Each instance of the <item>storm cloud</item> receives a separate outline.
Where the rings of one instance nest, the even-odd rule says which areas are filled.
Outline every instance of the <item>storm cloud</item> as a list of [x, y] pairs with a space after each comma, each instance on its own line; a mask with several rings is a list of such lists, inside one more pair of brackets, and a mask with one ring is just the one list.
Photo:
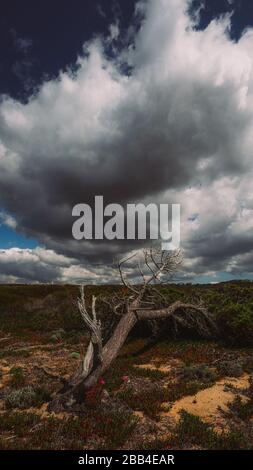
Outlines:
[[[118, 22], [109, 29], [115, 32], [107, 37], [98, 37], [85, 44], [75, 67], [60, 73], [56, 79], [47, 80], [25, 105], [7, 96], [2, 96], [0, 107], [0, 195], [2, 208], [15, 222], [16, 229], [27, 235], [35, 237], [44, 248], [16, 252], [11, 249], [0, 252], [1, 279], [11, 277], [42, 282], [94, 279], [105, 281], [113, 279], [110, 267], [114, 258], [140, 246], [130, 244], [77, 242], [72, 239], [72, 207], [78, 203], [91, 203], [95, 195], [103, 195], [106, 203], [113, 202], [124, 204], [140, 201], [178, 203], [182, 204], [182, 244], [185, 254], [185, 270], [190, 276], [210, 274], [215, 277], [219, 272], [253, 274], [252, 259], [253, 200], [251, 188], [252, 175], [253, 103], [253, 29], [247, 29], [236, 43], [230, 39], [229, 31], [231, 18], [227, 15], [212, 21], [205, 30], [196, 30], [197, 17], [193, 18], [188, 14], [189, 3], [184, 0], [151, 0], [137, 3], [136, 13], [125, 47]], [[49, 253], [53, 261], [43, 262], [39, 249]]]

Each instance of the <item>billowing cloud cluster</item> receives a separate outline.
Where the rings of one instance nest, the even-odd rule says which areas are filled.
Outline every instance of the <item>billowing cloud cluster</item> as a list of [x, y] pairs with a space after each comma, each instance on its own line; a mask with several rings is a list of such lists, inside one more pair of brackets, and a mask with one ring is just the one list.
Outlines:
[[[185, 265], [188, 276], [205, 275], [215, 276], [218, 272], [245, 273], [252, 274], [253, 240], [253, 200], [251, 186], [253, 167], [251, 154], [253, 135], [253, 30], [247, 30], [236, 44], [229, 37], [230, 17], [226, 16], [212, 21], [204, 31], [196, 30], [193, 19], [187, 13], [188, 2], [184, 0], [149, 0], [137, 4], [136, 15], [142, 15], [141, 28], [129, 30], [127, 46], [117, 48], [117, 41], [123, 41], [118, 24], [110, 29], [110, 36], [104, 39], [98, 38], [84, 45], [84, 55], [80, 57], [75, 71], [70, 70], [60, 73], [58, 78], [45, 82], [36, 95], [31, 97], [28, 103], [22, 104], [6, 96], [2, 98], [0, 106], [0, 198], [3, 209], [14, 217], [19, 230], [38, 239], [45, 249], [19, 251], [12, 249], [1, 252], [0, 261], [2, 280], [9, 276], [30, 281], [62, 281], [91, 278], [107, 280], [108, 267], [94, 269], [97, 263], [110, 263], [113, 257], [134, 247], [126, 245], [80, 242], [73, 241], [71, 233], [73, 205], [82, 202], [91, 202], [95, 195], [104, 195], [105, 201], [122, 203], [144, 201], [182, 203], [182, 235], [186, 258]], [[44, 255], [47, 251], [51, 261], [45, 265]], [[106, 54], [110, 45], [114, 53]]]
[[[102, 270], [88, 269], [78, 263], [76, 259], [57, 254], [52, 250], [38, 247], [33, 249], [26, 249], [12, 248], [4, 250], [0, 250], [0, 282], [4, 282], [11, 283], [15, 282], [22, 283], [36, 282], [43, 283], [58, 282], [69, 283], [67, 282], [80, 283], [85, 278], [89, 283], [102, 282], [108, 282], [112, 278], [114, 281], [114, 273], [110, 269], [105, 275]], [[115, 277], [115, 282], [118, 280]]]

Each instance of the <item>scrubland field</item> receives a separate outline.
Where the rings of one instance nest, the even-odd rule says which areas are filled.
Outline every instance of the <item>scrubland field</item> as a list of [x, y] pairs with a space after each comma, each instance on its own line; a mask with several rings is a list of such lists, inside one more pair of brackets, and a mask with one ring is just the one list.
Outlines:
[[[113, 365], [96, 386], [86, 394], [84, 403], [70, 410], [57, 413], [49, 412], [47, 408], [52, 397], [62, 386], [62, 381], [75, 371], [88, 343], [89, 339], [75, 304], [78, 293], [77, 287], [45, 285], [31, 286], [0, 286], [0, 449], [220, 449], [253, 449], [253, 282], [238, 281], [213, 285], [170, 285], [160, 288], [168, 303], [178, 300], [200, 297], [208, 308], [215, 316], [221, 334], [217, 341], [202, 341], [193, 330], [179, 329], [175, 331], [169, 320], [149, 321], [137, 324]], [[108, 297], [123, 288], [114, 286], [102, 287], [88, 287], [84, 288], [87, 296], [103, 294]], [[111, 324], [117, 321], [106, 308], [100, 315], [106, 332]]]

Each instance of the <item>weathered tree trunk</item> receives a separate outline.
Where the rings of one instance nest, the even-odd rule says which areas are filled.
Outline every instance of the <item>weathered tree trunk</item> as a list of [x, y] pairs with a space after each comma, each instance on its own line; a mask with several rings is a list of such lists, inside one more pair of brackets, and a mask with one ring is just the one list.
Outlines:
[[[124, 344], [130, 332], [136, 324], [138, 320], [159, 319], [164, 318], [173, 317], [177, 310], [182, 309], [189, 309], [193, 310], [205, 320], [201, 320], [206, 322], [206, 331], [215, 330], [215, 325], [210, 316], [206, 313], [204, 308], [196, 305], [180, 302], [176, 302], [166, 308], [155, 310], [146, 310], [138, 307], [140, 304], [140, 298], [136, 298], [130, 305], [127, 312], [122, 317], [117, 325], [113, 334], [102, 349], [102, 357], [98, 364], [89, 367], [89, 373], [82, 366], [69, 382], [51, 402], [49, 408], [56, 411], [64, 407], [70, 407], [74, 404], [83, 402], [85, 397], [85, 392], [94, 386], [102, 375], [108, 370], [112, 363], [116, 358], [120, 350]], [[90, 343], [89, 349], [93, 349]]]
[[145, 275], [139, 264], [138, 269], [143, 283], [136, 285], [131, 285], [122, 271], [121, 267], [123, 263], [134, 257], [132, 256], [118, 265], [121, 280], [130, 293], [128, 299], [116, 299], [116, 305], [113, 305], [113, 301], [109, 304], [112, 310], [116, 315], [120, 314], [121, 318], [111, 336], [103, 347], [102, 342], [101, 324], [96, 315], [96, 299], [93, 295], [90, 312], [86, 307], [83, 286], [81, 290], [81, 295], [78, 301], [78, 307], [91, 336], [89, 345], [84, 359], [76, 372], [49, 404], [49, 409], [56, 411], [84, 401], [86, 391], [92, 388], [109, 368], [117, 356], [132, 329], [139, 320], [151, 320], [171, 317], [175, 325], [179, 324], [185, 327], [193, 327], [204, 337], [214, 337], [217, 333], [217, 327], [211, 316], [201, 304], [197, 305], [178, 301], [165, 308], [155, 309], [157, 296], [166, 303], [166, 299], [153, 285], [163, 276], [171, 276], [181, 261], [180, 252], [161, 252], [155, 253], [151, 249], [144, 252], [144, 266], [150, 275]]

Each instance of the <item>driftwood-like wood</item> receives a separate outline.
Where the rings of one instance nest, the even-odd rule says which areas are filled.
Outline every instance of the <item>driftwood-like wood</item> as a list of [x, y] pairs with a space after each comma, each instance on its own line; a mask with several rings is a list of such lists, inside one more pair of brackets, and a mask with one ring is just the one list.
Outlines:
[[[84, 321], [90, 332], [90, 342], [85, 356], [78, 369], [61, 391], [57, 394], [49, 405], [50, 409], [56, 411], [66, 407], [70, 407], [76, 403], [81, 403], [85, 398], [85, 392], [94, 386], [109, 368], [118, 355], [130, 332], [138, 321], [149, 320], [157, 320], [170, 317], [174, 323], [187, 327], [194, 327], [204, 337], [214, 337], [217, 333], [217, 327], [212, 317], [201, 303], [196, 304], [177, 301], [166, 307], [157, 309], [155, 305], [157, 295], [162, 296], [154, 283], [161, 283], [161, 277], [168, 278], [174, 273], [181, 261], [180, 253], [163, 252], [158, 253], [151, 250], [144, 252], [144, 266], [143, 270], [138, 264], [138, 270], [142, 280], [142, 284], [131, 285], [122, 270], [124, 262], [120, 262], [118, 266], [122, 282], [129, 292], [129, 299], [116, 299], [116, 305], [111, 304], [111, 308], [118, 315], [122, 315], [115, 329], [105, 345], [102, 345], [101, 325], [97, 318], [95, 305], [97, 300], [93, 297], [92, 302], [91, 313], [86, 309], [83, 286], [81, 290], [81, 295], [78, 301], [78, 307]], [[124, 261], [132, 260], [131, 257]]]

